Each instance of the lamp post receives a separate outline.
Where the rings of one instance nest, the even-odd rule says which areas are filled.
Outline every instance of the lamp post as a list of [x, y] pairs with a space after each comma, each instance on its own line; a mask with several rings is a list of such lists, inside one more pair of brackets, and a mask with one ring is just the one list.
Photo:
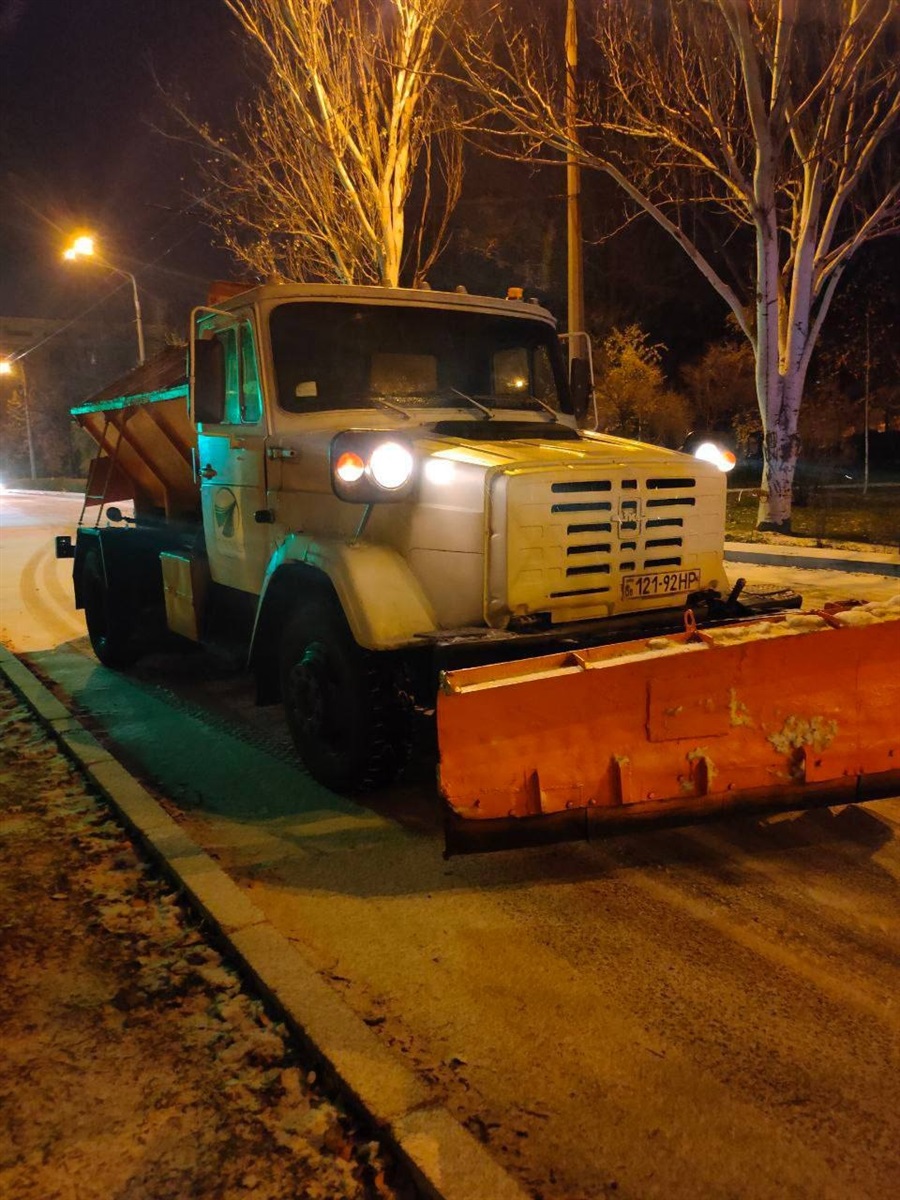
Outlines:
[[94, 258], [110, 271], [130, 280], [132, 289], [138, 345], [139, 366], [145, 362], [145, 349], [142, 317], [137, 283], [134, 274], [117, 267], [98, 255], [96, 251], [94, 238], [88, 235], [80, 235], [74, 239], [72, 243], [63, 253], [63, 258], [68, 261], [76, 261], [82, 258]]
[[18, 368], [25, 420], [26, 438], [29, 457], [30, 471], [30, 476], [33, 482], [37, 478], [35, 457], [30, 418], [27, 383], [24, 365], [20, 360], [1, 359], [0, 364], [0, 376], [12, 376], [14, 363], [18, 361]]

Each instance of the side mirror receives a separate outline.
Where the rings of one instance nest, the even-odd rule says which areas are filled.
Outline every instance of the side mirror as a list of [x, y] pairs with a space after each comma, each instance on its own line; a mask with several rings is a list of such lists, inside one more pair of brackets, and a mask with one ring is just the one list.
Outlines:
[[194, 360], [194, 419], [196, 423], [222, 423], [225, 413], [225, 363], [224, 346], [220, 338], [214, 337], [209, 339], [196, 339], [193, 344]]
[[576, 357], [571, 360], [570, 369], [570, 391], [574, 415], [580, 423], [587, 414], [590, 405], [591, 383], [591, 373], [589, 359], [580, 357]]

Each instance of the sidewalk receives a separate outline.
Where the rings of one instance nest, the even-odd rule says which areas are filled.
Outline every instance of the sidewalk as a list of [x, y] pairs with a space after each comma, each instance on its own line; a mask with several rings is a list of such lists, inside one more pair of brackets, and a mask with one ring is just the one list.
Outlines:
[[885, 553], [872, 550], [856, 550], [786, 545], [788, 544], [725, 541], [725, 558], [727, 562], [741, 562], [761, 565], [864, 573], [892, 577], [900, 577], [900, 552]]
[[215, 947], [156, 869], [142, 858], [104, 803], [4, 679], [0, 670], [0, 898], [4, 984], [0, 998], [0, 1193], [21, 1200], [150, 1200], [217, 1199], [290, 1200], [299, 1195], [327, 1200], [412, 1200], [414, 1189], [369, 1130], [324, 1094], [286, 1027], [272, 1016]]

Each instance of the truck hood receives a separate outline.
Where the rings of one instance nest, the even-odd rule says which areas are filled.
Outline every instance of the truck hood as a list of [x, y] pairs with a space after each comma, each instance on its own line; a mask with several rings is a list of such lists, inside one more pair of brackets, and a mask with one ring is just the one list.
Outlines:
[[[431, 428], [423, 427], [410, 433], [420, 452], [456, 461], [489, 467], [537, 466], [567, 463], [573, 466], [647, 466], [690, 462], [693, 469], [706, 466], [689, 455], [638, 441], [597, 433], [576, 432], [565, 426], [542, 421], [526, 422], [495, 419], [491, 421], [464, 421], [440, 422]], [[471, 427], [471, 435], [461, 437], [461, 431], [468, 423]], [[452, 424], [453, 432], [446, 432]]]

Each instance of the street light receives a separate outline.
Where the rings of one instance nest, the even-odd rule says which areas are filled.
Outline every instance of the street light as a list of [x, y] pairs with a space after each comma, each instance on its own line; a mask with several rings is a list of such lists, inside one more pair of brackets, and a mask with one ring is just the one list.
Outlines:
[[37, 477], [31, 426], [27, 384], [24, 365], [21, 360], [1, 359], [0, 364], [0, 376], [10, 376], [14, 374], [14, 363], [18, 363], [18, 371], [20, 379], [20, 388], [22, 395], [25, 420], [26, 438], [29, 456], [30, 470], [30, 476], [33, 482]]
[[139, 296], [135, 276], [131, 273], [115, 266], [97, 254], [94, 239], [91, 235], [78, 235], [63, 253], [63, 258], [68, 261], [76, 261], [82, 258], [94, 258], [109, 270], [131, 281], [138, 343], [139, 365], [145, 363], [145, 351], [143, 327]]
[[82, 235], [75, 238], [71, 246], [64, 251], [63, 257], [67, 260], [74, 260], [81, 256], [89, 257], [94, 255], [95, 251], [94, 239], [90, 236], [86, 235]]

